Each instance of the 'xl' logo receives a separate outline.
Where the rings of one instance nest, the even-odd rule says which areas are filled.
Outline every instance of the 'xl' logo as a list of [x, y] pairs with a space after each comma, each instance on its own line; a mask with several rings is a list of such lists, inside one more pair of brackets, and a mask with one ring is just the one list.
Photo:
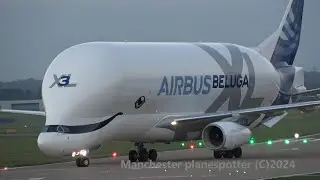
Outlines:
[[54, 74], [53, 77], [54, 77], [54, 81], [50, 87], [48, 88], [51, 88], [55, 86], [56, 85], [58, 85], [58, 87], [76, 87], [76, 84], [74, 83], [70, 83], [71, 74], [65, 75], [61, 75], [58, 79], [58, 76]]

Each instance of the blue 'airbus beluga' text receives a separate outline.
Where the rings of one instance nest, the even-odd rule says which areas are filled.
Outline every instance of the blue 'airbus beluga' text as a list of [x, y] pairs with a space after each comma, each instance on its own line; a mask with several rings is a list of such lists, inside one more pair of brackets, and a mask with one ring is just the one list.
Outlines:
[[189, 76], [173, 76], [169, 77], [165, 76], [163, 77], [161, 86], [157, 95], [192, 95], [190, 94], [197, 95], [201, 94], [204, 95], [209, 94], [212, 88], [241, 88], [245, 86], [248, 87], [249, 81], [248, 75], [243, 75], [240, 74], [236, 75], [211, 75]]

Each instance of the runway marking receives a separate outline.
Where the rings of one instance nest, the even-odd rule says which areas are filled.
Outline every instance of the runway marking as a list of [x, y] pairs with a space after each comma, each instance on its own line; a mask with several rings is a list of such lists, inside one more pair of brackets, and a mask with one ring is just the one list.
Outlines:
[[153, 179], [168, 178], [189, 178], [193, 176], [191, 175], [189, 176], [151, 176], [143, 177], [131, 178], [127, 178], [132, 180], [135, 179]]
[[263, 178], [257, 180], [269, 180], [279, 178], [284, 178], [298, 176], [306, 176], [314, 174], [316, 174], [320, 173], [319, 171], [317, 172], [304, 173], [292, 174], [280, 176], [278, 176]]
[[[47, 168], [43, 169], [31, 169], [27, 171], [38, 171], [36, 172], [43, 171], [62, 171], [71, 170], [69, 169], [65, 169], [59, 168], [61, 169], [57, 168]], [[9, 168], [11, 169], [9, 170], [13, 170], [13, 171], [18, 169]], [[73, 169], [78, 169], [76, 168], [70, 168]], [[19, 169], [21, 169], [20, 167]]]
[[[190, 175], [188, 176], [149, 176], [143, 177], [131, 178], [127, 178], [131, 180], [138, 179], [155, 179], [170, 178], [192, 178], [193, 176], [194, 175]], [[199, 177], [203, 178], [212, 177], [217, 177], [217, 175], [203, 175]]]
[[295, 151], [299, 151], [301, 149], [297, 148], [284, 148], [286, 149], [281, 149], [279, 150], [285, 151], [289, 151], [290, 150]]
[[98, 173], [105, 174], [103, 173], [108, 173], [110, 171], [106, 170], [108, 171], [101, 171]]
[[30, 178], [27, 180], [41, 180], [46, 178], [42, 177], [40, 178]]
[[287, 151], [291, 149], [289, 149], [279, 149], [282, 151]]

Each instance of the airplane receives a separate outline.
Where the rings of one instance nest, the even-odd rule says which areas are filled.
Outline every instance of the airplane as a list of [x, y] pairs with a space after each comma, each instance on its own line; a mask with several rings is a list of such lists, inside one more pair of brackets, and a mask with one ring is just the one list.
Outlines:
[[320, 106], [320, 101], [313, 101], [293, 103], [291, 98], [320, 90], [318, 89], [307, 90], [304, 85], [304, 79], [303, 68], [293, 65], [299, 45], [301, 35], [304, 0], [290, 0], [280, 24], [276, 31], [256, 47], [246, 47], [232, 43], [179, 42], [89, 42], [76, 45], [68, 48], [55, 57], [47, 69], [42, 84], [42, 96], [44, 111], [30, 111], [6, 109], [1, 109], [0, 113], [18, 113], [39, 116], [46, 116], [45, 127], [38, 137], [37, 142], [39, 149], [48, 156], [72, 156], [76, 158], [76, 166], [81, 167], [88, 167], [90, 163], [89, 153], [98, 149], [101, 145], [110, 146], [103, 142], [112, 141], [128, 141], [134, 143], [135, 147], [128, 152], [128, 159], [132, 162], [156, 161], [158, 156], [156, 149], [148, 149], [144, 147], [144, 143], [167, 143], [179, 141], [202, 140], [207, 149], [212, 150], [214, 158], [242, 158], [242, 146], [248, 143], [254, 128], [264, 125], [271, 128], [286, 116], [289, 109], [305, 109]]

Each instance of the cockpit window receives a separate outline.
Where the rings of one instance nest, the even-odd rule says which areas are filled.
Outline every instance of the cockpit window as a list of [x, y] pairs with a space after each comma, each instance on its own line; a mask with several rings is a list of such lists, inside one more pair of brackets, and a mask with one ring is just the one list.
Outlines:
[[46, 125], [43, 130], [42, 132], [54, 132], [70, 134], [76, 134], [92, 132], [100, 129], [105, 126], [113, 120], [116, 116], [121, 115], [124, 113], [120, 112], [101, 122], [93, 124], [83, 125], [74, 126], [58, 125]]

